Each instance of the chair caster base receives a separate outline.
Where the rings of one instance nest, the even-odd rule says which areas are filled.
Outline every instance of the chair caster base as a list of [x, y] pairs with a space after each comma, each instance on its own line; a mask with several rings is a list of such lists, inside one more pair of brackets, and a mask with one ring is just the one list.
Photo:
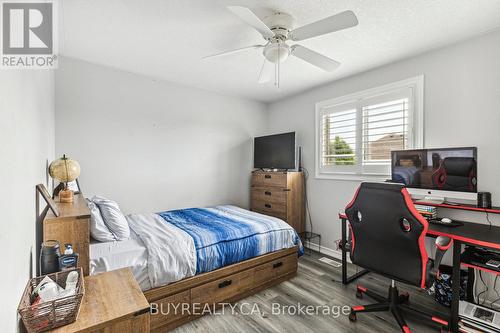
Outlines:
[[410, 312], [426, 319], [434, 324], [436, 328], [439, 328], [441, 333], [452, 333], [448, 327], [448, 321], [431, 315], [417, 309], [412, 308], [408, 303], [410, 296], [408, 292], [403, 292], [399, 293], [398, 289], [392, 284], [389, 288], [388, 296], [384, 297], [359, 285], [356, 291], [356, 298], [363, 298], [365, 295], [376, 300], [378, 302], [372, 304], [356, 306], [351, 307], [350, 312], [348, 317], [350, 322], [357, 322], [357, 313], [391, 311], [403, 333], [410, 333], [411, 331], [407, 325], [403, 315], [405, 313]]

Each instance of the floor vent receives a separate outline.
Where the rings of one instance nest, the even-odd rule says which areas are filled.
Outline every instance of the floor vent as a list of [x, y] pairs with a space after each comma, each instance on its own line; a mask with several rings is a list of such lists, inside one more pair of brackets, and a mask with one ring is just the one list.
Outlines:
[[342, 263], [338, 261], [325, 257], [321, 257], [323, 258], [317, 259], [320, 261], [327, 264], [337, 268], [342, 266]]

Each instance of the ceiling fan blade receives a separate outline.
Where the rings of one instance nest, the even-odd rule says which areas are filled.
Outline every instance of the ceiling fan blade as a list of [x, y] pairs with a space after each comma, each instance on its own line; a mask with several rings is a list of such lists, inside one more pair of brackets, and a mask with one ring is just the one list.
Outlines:
[[305, 61], [326, 71], [330, 72], [336, 69], [340, 64], [340, 63], [334, 60], [316, 52], [303, 46], [299, 45], [292, 46], [291, 54]]
[[223, 56], [236, 53], [247, 50], [252, 49], [258, 49], [264, 47], [264, 45], [251, 45], [253, 46], [244, 47], [232, 50], [222, 52], [211, 55], [205, 56], [201, 58], [203, 59], [212, 58], [214, 57]]
[[228, 6], [227, 8], [245, 22], [261, 33], [265, 39], [272, 38], [274, 34], [265, 23], [261, 20], [249, 9], [245, 7], [237, 6]]
[[356, 16], [352, 11], [348, 10], [315, 22], [303, 26], [296, 29], [291, 32], [291, 39], [295, 41], [299, 41], [340, 30], [352, 27], [358, 25], [358, 20]]
[[270, 81], [274, 68], [274, 64], [273, 64], [265, 59], [261, 69], [258, 82], [261, 83], [265, 83]]

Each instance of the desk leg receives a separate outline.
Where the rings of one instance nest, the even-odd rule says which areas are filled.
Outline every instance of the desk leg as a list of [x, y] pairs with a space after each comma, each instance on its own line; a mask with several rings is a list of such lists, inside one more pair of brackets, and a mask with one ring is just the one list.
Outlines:
[[347, 267], [346, 246], [346, 223], [347, 223], [346, 219], [341, 219], [341, 242], [342, 262], [342, 282], [344, 285], [348, 283], [347, 280]]
[[347, 252], [346, 248], [347, 242], [347, 220], [345, 219], [341, 219], [342, 231], [341, 239], [342, 253], [342, 284], [346, 285], [366, 274], [369, 273], [369, 270], [364, 269], [353, 275], [349, 277], [347, 275]]
[[453, 261], [452, 284], [452, 292], [451, 313], [450, 332], [458, 332], [458, 326], [459, 316], [458, 312], [459, 310], [460, 288], [460, 265], [461, 247], [462, 243], [460, 241], [454, 240], [453, 249]]
[[474, 301], [473, 291], [475, 279], [474, 270], [473, 268], [468, 267], [467, 271], [468, 271], [467, 287], [467, 291], [466, 300], [469, 302], [473, 303]]

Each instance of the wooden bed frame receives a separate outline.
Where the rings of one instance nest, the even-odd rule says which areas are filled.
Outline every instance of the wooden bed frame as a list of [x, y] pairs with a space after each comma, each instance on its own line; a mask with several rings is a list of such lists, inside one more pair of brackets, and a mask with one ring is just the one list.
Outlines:
[[151, 306], [150, 322], [151, 332], [165, 332], [200, 317], [204, 307], [208, 305], [212, 309], [220, 307], [222, 303], [231, 303], [251, 295], [287, 280], [295, 276], [297, 272], [298, 262], [298, 246], [263, 255], [209, 272], [198, 275], [164, 286], [145, 291], [144, 294]]
[[[144, 294], [152, 309], [150, 316], [151, 332], [165, 332], [200, 317], [200, 314], [193, 314], [195, 305], [202, 310], [205, 304], [213, 308], [222, 303], [230, 303], [251, 295], [296, 276], [298, 261], [298, 245], [294, 247], [266, 254], [209, 272], [193, 276], [168, 285], [145, 291]], [[84, 275], [88, 275], [89, 269], [89, 252], [90, 234], [89, 229], [90, 213], [82, 193], [75, 196], [75, 202], [71, 205], [55, 202], [61, 214], [57, 218], [45, 209], [37, 221], [42, 230], [37, 230], [37, 247], [40, 248], [43, 233], [43, 239], [56, 239], [63, 243], [72, 243], [80, 255], [79, 266], [83, 267]], [[180, 312], [182, 304], [189, 306], [188, 311]], [[160, 313], [153, 313], [156, 306]], [[179, 311], [174, 311], [175, 306]]]

